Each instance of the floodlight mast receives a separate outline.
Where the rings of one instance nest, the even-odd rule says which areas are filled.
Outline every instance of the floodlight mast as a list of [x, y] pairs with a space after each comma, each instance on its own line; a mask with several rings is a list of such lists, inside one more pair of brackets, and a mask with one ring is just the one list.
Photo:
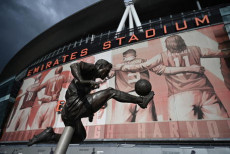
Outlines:
[[[126, 26], [125, 25], [125, 22], [129, 14], [129, 29], [132, 31], [134, 27], [133, 20], [133, 18], [136, 26], [137, 28], [138, 26], [139, 31], [143, 32], [142, 25], [139, 18], [133, 3], [132, 0], [129, 0], [127, 3], [125, 0], [124, 4], [125, 3], [126, 8], [120, 22], [116, 32], [116, 34], [118, 34], [122, 31], [122, 27]], [[134, 32], [130, 32], [130, 35], [134, 34], [132, 33]]]

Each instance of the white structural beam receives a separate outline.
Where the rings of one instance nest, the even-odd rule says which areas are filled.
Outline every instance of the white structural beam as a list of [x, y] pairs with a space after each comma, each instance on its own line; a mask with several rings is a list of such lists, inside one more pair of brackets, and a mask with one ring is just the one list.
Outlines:
[[133, 35], [134, 31], [133, 33], [134, 29], [133, 18], [132, 16], [131, 9], [129, 11], [129, 27], [130, 33], [129, 34], [130, 36]]
[[122, 30], [125, 30], [125, 22], [123, 26], [122, 25]]
[[129, 27], [130, 29], [134, 28], [133, 21], [133, 19], [132, 14], [130, 9], [129, 11]]
[[200, 4], [199, 0], [196, 1], [196, 2], [198, 10], [201, 10], [202, 9]]
[[[117, 34], [122, 31], [122, 30], [125, 26], [125, 22], [128, 16], [129, 13], [129, 27], [130, 31], [132, 31], [134, 27], [133, 19], [135, 22], [136, 27], [138, 27], [139, 31], [143, 32], [142, 26], [136, 11], [133, 3], [132, 0], [129, 0], [129, 2], [126, 2], [126, 8], [121, 20], [117, 29], [116, 34]], [[130, 32], [130, 35], [134, 34], [132, 33], [134, 32]]]
[[133, 17], [135, 22], [136, 26], [141, 28], [142, 32], [143, 31], [141, 26], [142, 26], [136, 11], [134, 7], [133, 3], [131, 3], [130, 6]]
[[129, 4], [126, 8], [126, 9], [123, 15], [119, 25], [116, 32], [118, 33], [122, 31], [122, 28], [125, 24], [125, 22], [127, 18], [130, 8]]

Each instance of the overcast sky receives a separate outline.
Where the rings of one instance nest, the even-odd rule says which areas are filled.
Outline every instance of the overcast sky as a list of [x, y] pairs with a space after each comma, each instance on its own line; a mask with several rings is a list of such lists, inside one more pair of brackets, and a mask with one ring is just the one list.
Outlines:
[[72, 14], [100, 0], [0, 0], [0, 73], [4, 67], [11, 58], [24, 46], [30, 41], [38, 35], [56, 23], [67, 17]]

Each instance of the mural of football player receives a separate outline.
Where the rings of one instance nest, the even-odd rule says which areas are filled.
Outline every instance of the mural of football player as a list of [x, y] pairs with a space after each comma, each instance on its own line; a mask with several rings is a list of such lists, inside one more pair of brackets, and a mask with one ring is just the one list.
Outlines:
[[65, 75], [61, 74], [63, 70], [63, 68], [64, 67], [60, 66], [56, 68], [55, 72], [55, 76], [47, 80], [45, 83], [41, 84], [40, 89], [45, 89], [44, 93], [41, 97], [40, 95], [39, 102], [40, 100], [42, 104], [41, 105], [39, 108], [35, 117], [31, 128], [34, 129], [43, 129], [47, 127], [53, 126], [55, 122], [56, 118], [56, 110], [57, 102], [59, 98], [60, 93], [62, 89], [62, 86], [63, 84], [68, 82], [68, 78]]
[[[144, 109], [140, 108], [137, 104], [133, 104], [115, 103], [113, 115], [113, 123], [135, 122], [157, 121], [157, 118], [155, 110], [155, 106], [153, 100], [148, 104], [148, 105], [146, 109]], [[138, 72], [130, 72], [116, 71], [114, 72], [115, 80], [115, 88], [134, 95], [137, 95], [135, 91], [135, 84], [138, 80], [143, 79], [149, 80], [149, 74], [148, 70], [144, 70], [146, 71]], [[142, 63], [146, 61], [145, 59], [137, 58], [136, 51], [133, 49], [128, 49], [127, 51], [123, 52], [123, 63], [121, 63], [125, 65], [128, 64], [138, 64]], [[118, 111], [120, 112], [115, 112]]]
[[[116, 70], [115, 73], [115, 85], [116, 89], [126, 91], [136, 95], [135, 90], [135, 83], [140, 79], [144, 79], [149, 80], [150, 76], [149, 75], [149, 71], [162, 75], [163, 74], [175, 74], [183, 72], [192, 72], [203, 73], [204, 69], [203, 67], [198, 66], [186, 67], [188, 68], [182, 67], [175, 67], [177, 68], [170, 67], [166, 67], [163, 65], [159, 65], [151, 69], [139, 72], [137, 71], [125, 71], [127, 72]], [[130, 122], [138, 122], [155, 121], [157, 120], [157, 116], [154, 103], [152, 100], [148, 105], [147, 109], [142, 109], [137, 106], [138, 105], [132, 104], [127, 104], [115, 103], [115, 110], [120, 112], [114, 112], [113, 119], [114, 124], [115, 123]], [[123, 63], [119, 65], [123, 65], [140, 64], [147, 61], [146, 59], [138, 58], [136, 56], [136, 51], [133, 49], [129, 49], [123, 53]]]
[[40, 87], [41, 81], [40, 83], [41, 75], [42, 74], [40, 74], [35, 77], [34, 83], [27, 88], [25, 93], [24, 93], [17, 97], [21, 97], [21, 100], [23, 100], [22, 104], [18, 112], [17, 111], [17, 115], [14, 115], [13, 120], [12, 118], [11, 124], [8, 129], [12, 131], [21, 130], [25, 130], [27, 127], [27, 121], [30, 115], [31, 111], [31, 109], [34, 103], [38, 101], [37, 94], [39, 90], [40, 92]]
[[[202, 74], [187, 72], [185, 71], [184, 73], [176, 74], [172, 74], [164, 75], [168, 86], [168, 101], [169, 105], [168, 109], [169, 115], [171, 120], [185, 120], [208, 119], [224, 119], [229, 117], [228, 113], [220, 100], [216, 94], [212, 85], [206, 75]], [[117, 65], [115, 69], [125, 71], [141, 71], [149, 69], [155, 68], [160, 65], [163, 65], [158, 72], [164, 72], [164, 68], [171, 67], [189, 67], [193, 65], [197, 65], [201, 66], [200, 58], [207, 58], [228, 57], [230, 56], [229, 52], [214, 51], [208, 48], [201, 48], [197, 46], [187, 46], [184, 41], [182, 37], [178, 35], [173, 35], [168, 37], [165, 41], [167, 51], [161, 53], [157, 55], [145, 62], [140, 64], [134, 65]]]

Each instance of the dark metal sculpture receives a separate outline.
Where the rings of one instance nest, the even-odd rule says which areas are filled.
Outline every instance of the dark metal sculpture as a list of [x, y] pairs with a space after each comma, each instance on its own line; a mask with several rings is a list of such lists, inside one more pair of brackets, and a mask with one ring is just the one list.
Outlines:
[[88, 116], [90, 121], [92, 121], [94, 113], [96, 112], [106, 104], [108, 100], [112, 98], [118, 100], [116, 101], [127, 103], [131, 102], [137, 104], [142, 108], [146, 108], [149, 102], [153, 99], [154, 93], [155, 92], [151, 91], [145, 96], [136, 96], [111, 88], [109, 88], [90, 94], [91, 91], [98, 88], [101, 82], [95, 82], [96, 78], [101, 78], [99, 79], [105, 80], [109, 79], [109, 73], [112, 68], [112, 64], [105, 60], [101, 59], [94, 64], [86, 63], [85, 62], [75, 63], [71, 65], [71, 72], [74, 78], [69, 86], [65, 96], [66, 99], [66, 103], [61, 112], [62, 119], [66, 127], [65, 128], [62, 135], [54, 133], [50, 127], [45, 130], [41, 133], [29, 141], [28, 145], [45, 141], [59, 141], [59, 142], [55, 151], [56, 154], [60, 154], [65, 153], [67, 149], [70, 142], [77, 143], [84, 141], [86, 137], [86, 132], [84, 127], [80, 119]]

